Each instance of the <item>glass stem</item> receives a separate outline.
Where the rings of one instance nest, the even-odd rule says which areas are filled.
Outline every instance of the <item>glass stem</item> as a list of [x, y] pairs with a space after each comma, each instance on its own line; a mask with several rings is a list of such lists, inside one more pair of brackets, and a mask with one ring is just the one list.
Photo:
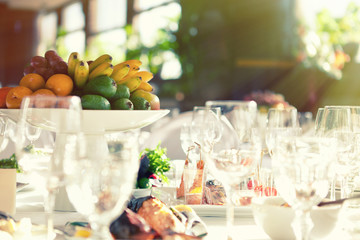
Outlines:
[[309, 240], [310, 238], [310, 233], [313, 227], [313, 223], [310, 216], [310, 210], [301, 210], [297, 209], [299, 210], [295, 210], [295, 217], [291, 225], [293, 229], [296, 239], [297, 240]]
[[233, 186], [224, 186], [226, 191], [227, 200], [226, 205], [226, 218], [227, 236], [227, 240], [231, 240], [235, 239], [235, 236], [233, 235], [234, 231], [233, 226], [234, 228], [234, 213], [235, 207], [233, 202], [234, 188]]
[[91, 239], [98, 240], [111, 240], [113, 239], [109, 230], [109, 227], [105, 224], [100, 223], [96, 222], [92, 222], [91, 224], [92, 232]]
[[349, 194], [347, 192], [347, 177], [345, 176], [343, 176], [341, 180], [341, 199], [347, 198]]
[[335, 175], [332, 180], [331, 182], [330, 195], [330, 199], [331, 201], [335, 201], [336, 199], [336, 194], [334, 193], [336, 193], [335, 189], [336, 185], [336, 175]]
[[55, 203], [55, 192], [53, 189], [49, 189], [46, 191], [45, 200], [45, 208], [47, 224], [47, 240], [50, 240], [55, 238], [54, 232], [53, 211]]

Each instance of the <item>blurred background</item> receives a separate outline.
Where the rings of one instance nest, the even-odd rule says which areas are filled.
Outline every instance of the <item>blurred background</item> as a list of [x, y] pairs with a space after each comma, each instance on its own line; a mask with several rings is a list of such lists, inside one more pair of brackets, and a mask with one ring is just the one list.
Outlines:
[[241, 100], [251, 93], [266, 90], [283, 95], [287, 102], [302, 111], [316, 112], [317, 108], [326, 105], [360, 105], [360, 72], [358, 51], [360, 36], [360, 1], [336, 0], [257, 0], [253, 1], [237, 0], [208, 1], [204, 0], [81, 0], [0, 0], [0, 76], [1, 86], [13, 86], [18, 84], [23, 75], [23, 71], [32, 56], [44, 54], [47, 49], [55, 49], [66, 61], [71, 52], [78, 51], [85, 60], [91, 60], [104, 53], [112, 55], [115, 63], [130, 59], [140, 59], [143, 63], [142, 69], [151, 71], [155, 76], [151, 83], [155, 88], [155, 93], [161, 98], [161, 108], [177, 108], [181, 111], [191, 110], [194, 105], [204, 105], [206, 100]]

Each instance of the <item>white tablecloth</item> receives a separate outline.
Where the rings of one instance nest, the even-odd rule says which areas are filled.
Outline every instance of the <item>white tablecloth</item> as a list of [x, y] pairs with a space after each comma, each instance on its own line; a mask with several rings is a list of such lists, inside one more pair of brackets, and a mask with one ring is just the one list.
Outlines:
[[[43, 204], [43, 195], [42, 191], [33, 188], [30, 186], [17, 193], [16, 206], [17, 206], [16, 213], [14, 216], [16, 220], [20, 220], [22, 218], [30, 218], [33, 224], [40, 224], [42, 225], [46, 223], [46, 219]], [[265, 234], [261, 228], [256, 225], [250, 211], [247, 211], [246, 214], [237, 214], [235, 217], [235, 228], [238, 235], [237, 239], [256, 240], [269, 240], [270, 238]], [[201, 216], [201, 218], [207, 226], [209, 234], [203, 239], [210, 240], [219, 240], [226, 239], [226, 227], [225, 210], [223, 215], [217, 212], [216, 216], [209, 217]], [[54, 216], [54, 225], [62, 227], [69, 221], [86, 221], [86, 218], [77, 212], [65, 212], [55, 211]], [[331, 239], [343, 239], [344, 233], [337, 229], [325, 239], [333, 240]], [[56, 240], [65, 239], [61, 236], [58, 236]]]
[[[17, 207], [15, 217], [16, 221], [25, 217], [30, 218], [33, 224], [46, 224], [46, 218], [44, 212], [42, 192], [30, 186], [17, 193]], [[237, 216], [235, 220], [236, 230], [239, 234], [239, 239], [260, 240], [269, 239], [265, 233], [257, 226], [255, 224], [252, 216]], [[217, 240], [226, 239], [226, 221], [225, 217], [201, 217], [207, 226], [209, 233], [205, 239], [210, 240], [214, 239]], [[87, 221], [82, 215], [76, 212], [63, 212], [55, 211], [54, 216], [54, 226], [64, 226], [65, 223], [69, 221]], [[64, 239], [60, 235], [57, 239]]]

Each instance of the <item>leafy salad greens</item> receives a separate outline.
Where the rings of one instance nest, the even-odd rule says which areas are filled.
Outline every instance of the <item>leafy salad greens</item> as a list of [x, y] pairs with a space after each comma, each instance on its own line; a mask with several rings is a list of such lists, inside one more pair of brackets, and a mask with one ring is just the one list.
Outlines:
[[147, 157], [149, 161], [149, 166], [148, 171], [160, 177], [164, 182], [168, 182], [168, 178], [163, 174], [166, 172], [170, 170], [170, 160], [166, 155], [167, 149], [165, 148], [161, 148], [159, 143], [156, 147], [155, 149], [151, 149], [147, 148], [141, 153], [141, 156], [145, 154]]
[[21, 168], [19, 167], [15, 153], [11, 155], [10, 158], [1, 159], [0, 162], [0, 168], [3, 169], [13, 169], [15, 168], [19, 174], [21, 172]]

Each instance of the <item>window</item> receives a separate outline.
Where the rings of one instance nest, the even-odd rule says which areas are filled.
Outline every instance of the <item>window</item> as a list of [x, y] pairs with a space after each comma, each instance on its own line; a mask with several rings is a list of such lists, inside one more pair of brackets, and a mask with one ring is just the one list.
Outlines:
[[[40, 54], [44, 53], [47, 49], [56, 47], [60, 56], [66, 59], [72, 51], [78, 52], [88, 60], [93, 60], [98, 56], [105, 53], [110, 53], [113, 57], [115, 63], [123, 61], [127, 58], [136, 57], [140, 58], [143, 62], [143, 68], [147, 70], [157, 70], [161, 68], [151, 68], [151, 66], [157, 66], [162, 65], [160, 76], [164, 79], [177, 79], [181, 74], [181, 67], [176, 55], [166, 42], [175, 42], [176, 40], [170, 32], [178, 30], [178, 20], [181, 15], [181, 8], [179, 2], [172, 0], [156, 0], [152, 1], [144, 0], [129, 1], [134, 3], [134, 6], [128, 6], [128, 1], [122, 0], [87, 0], [85, 8], [82, 1], [76, 2], [60, 9], [60, 26], [58, 26], [59, 21], [56, 11], [39, 17], [39, 21], [41, 26], [40, 41], [38, 52]], [[127, 25], [130, 16], [130, 29]], [[131, 52], [136, 52], [137, 56], [128, 53]]]

